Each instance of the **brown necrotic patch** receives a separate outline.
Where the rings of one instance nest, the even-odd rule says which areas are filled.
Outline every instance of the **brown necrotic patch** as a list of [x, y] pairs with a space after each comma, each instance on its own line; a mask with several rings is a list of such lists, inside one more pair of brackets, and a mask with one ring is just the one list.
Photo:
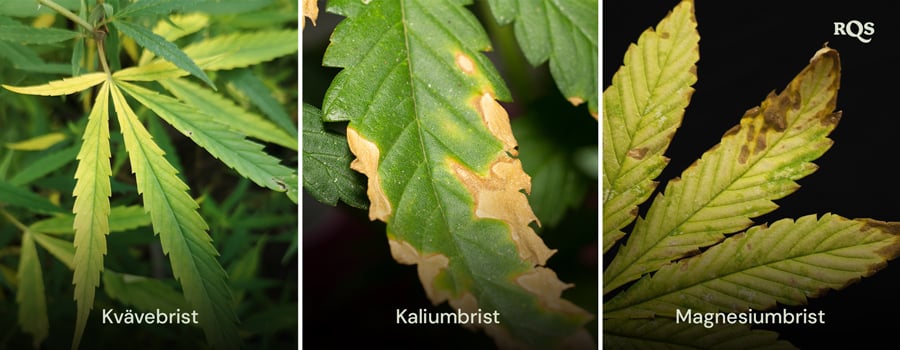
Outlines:
[[491, 167], [488, 175], [484, 177], [457, 163], [452, 161], [450, 165], [457, 178], [462, 182], [471, 194], [474, 201], [474, 216], [478, 218], [500, 220], [509, 226], [511, 238], [517, 248], [520, 258], [533, 264], [544, 265], [549, 257], [556, 251], [549, 249], [529, 225], [533, 222], [538, 222], [527, 200], [526, 193], [530, 193], [531, 179], [524, 171], [519, 160], [502, 155]]
[[379, 220], [387, 222], [391, 213], [391, 205], [381, 186], [381, 181], [378, 171], [380, 152], [376, 144], [364, 138], [353, 128], [348, 126], [347, 131], [348, 144], [351, 151], [357, 158], [351, 162], [351, 168], [366, 175], [368, 179], [367, 184], [367, 195], [370, 201], [369, 214], [370, 220]]
[[644, 147], [640, 148], [637, 148], [629, 150], [626, 154], [626, 156], [639, 160], [643, 160], [646, 155], [648, 151], [648, 148]]
[[512, 156], [518, 156], [517, 142], [512, 132], [508, 115], [506, 111], [493, 97], [490, 93], [484, 93], [478, 97], [474, 103], [475, 107], [489, 131], [499, 140], [503, 143], [504, 151], [509, 153]]
[[473, 60], [468, 56], [463, 53], [459, 52], [455, 54], [455, 60], [457, 67], [465, 73], [471, 75], [475, 73], [475, 64]]

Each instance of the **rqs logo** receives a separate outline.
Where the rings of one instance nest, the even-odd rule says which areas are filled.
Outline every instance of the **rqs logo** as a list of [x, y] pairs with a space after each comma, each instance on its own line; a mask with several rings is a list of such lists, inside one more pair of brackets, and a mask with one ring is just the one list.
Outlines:
[[834, 22], [834, 35], [842, 35], [852, 37], [857, 39], [864, 43], [868, 43], [872, 40], [872, 36], [875, 32], [875, 24], [872, 22], [866, 22], [864, 23], [857, 20], [852, 20], [845, 23], [843, 22]]

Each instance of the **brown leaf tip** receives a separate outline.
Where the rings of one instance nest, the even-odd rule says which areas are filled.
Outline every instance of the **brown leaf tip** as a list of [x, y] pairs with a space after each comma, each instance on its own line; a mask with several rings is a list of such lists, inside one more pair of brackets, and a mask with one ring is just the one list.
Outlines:
[[353, 128], [348, 125], [347, 132], [348, 145], [351, 151], [357, 158], [351, 162], [350, 168], [366, 175], [368, 179], [367, 186], [367, 195], [370, 201], [369, 216], [370, 220], [379, 220], [387, 222], [391, 214], [391, 205], [381, 186], [381, 181], [378, 171], [380, 152], [376, 144], [364, 138]]

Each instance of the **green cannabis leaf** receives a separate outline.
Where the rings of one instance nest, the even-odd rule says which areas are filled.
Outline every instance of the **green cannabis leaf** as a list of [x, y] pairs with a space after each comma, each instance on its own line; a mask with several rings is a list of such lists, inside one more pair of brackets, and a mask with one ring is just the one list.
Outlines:
[[369, 218], [386, 222], [391, 255], [400, 263], [417, 265], [420, 281], [433, 304], [448, 302], [453, 308], [468, 312], [495, 310], [500, 313], [500, 324], [481, 325], [500, 347], [552, 348], [567, 343], [583, 349], [594, 345], [583, 326], [593, 316], [560, 296], [569, 286], [543, 265], [554, 252], [548, 248], [529, 225], [537, 221], [525, 195], [530, 189], [530, 178], [522, 169], [507, 113], [496, 100], [509, 100], [509, 93], [490, 62], [481, 52], [490, 49], [489, 40], [475, 17], [461, 6], [469, 1], [401, 1], [378, 2], [330, 1], [328, 10], [347, 17], [335, 30], [324, 59], [324, 65], [344, 68], [328, 88], [323, 107], [325, 121], [350, 121], [347, 130], [348, 145], [356, 158], [350, 166], [368, 176]]
[[132, 38], [143, 47], [157, 55], [163, 58], [180, 68], [199, 78], [211, 87], [215, 88], [215, 85], [202, 69], [184, 52], [180, 50], [177, 46], [149, 30], [141, 26], [125, 21], [112, 21], [113, 25], [124, 34]]
[[[738, 125], [724, 133], [719, 144], [711, 148], [655, 197], [643, 217], [637, 216], [637, 206], [648, 199], [655, 186], [653, 181], [668, 161], [662, 156], [688, 102], [692, 83], [696, 80], [697, 42], [692, 1], [683, 1], [654, 30], [647, 30], [626, 54], [625, 65], [615, 74], [612, 85], [604, 93], [604, 232], [613, 236], [603, 240], [605, 252], [623, 235], [620, 231], [637, 217], [626, 243], [619, 243], [615, 256], [604, 271], [604, 295], [617, 291], [604, 305], [604, 343], [611, 347], [638, 347], [661, 342], [690, 346], [733, 346], [733, 339], [746, 339], [748, 346], [793, 347], [745, 326], [708, 330], [702, 326], [676, 322], [679, 312], [746, 312], [769, 309], [778, 305], [800, 305], [830, 289], [841, 289], [860, 278], [870, 276], [900, 254], [900, 224], [867, 219], [848, 219], [832, 214], [779, 220], [772, 224], [751, 227], [752, 219], [778, 208], [773, 202], [800, 188], [796, 181], [818, 169], [812, 162], [828, 150], [833, 143], [828, 137], [842, 116], [835, 111], [840, 78], [840, 60], [838, 52], [826, 46], [815, 53], [807, 66], [779, 93], [771, 92], [759, 106], [747, 110]], [[669, 61], [653, 61], [659, 57], [667, 57]]]
[[488, 0], [491, 11], [499, 24], [504, 25], [514, 21], [514, 29], [518, 43], [530, 64], [537, 66], [549, 60], [550, 71], [557, 85], [563, 94], [572, 104], [577, 105], [587, 101], [590, 112], [596, 119], [598, 107], [598, 55], [598, 0]]
[[345, 136], [326, 131], [321, 118], [322, 114], [320, 110], [307, 104], [303, 104], [303, 187], [314, 197], [321, 202], [336, 205], [339, 199], [356, 208], [366, 209], [368, 205], [365, 195], [364, 180], [360, 179], [359, 173], [354, 171], [349, 167], [353, 157], [348, 147]]

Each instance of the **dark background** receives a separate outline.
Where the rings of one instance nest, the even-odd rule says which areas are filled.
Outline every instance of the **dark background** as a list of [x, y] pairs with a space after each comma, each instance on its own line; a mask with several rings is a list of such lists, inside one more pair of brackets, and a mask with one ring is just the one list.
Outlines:
[[[843, 111], [843, 118], [831, 136], [835, 143], [825, 155], [816, 161], [820, 170], [799, 181], [801, 189], [776, 203], [781, 207], [768, 215], [753, 220], [757, 223], [773, 222], [779, 219], [830, 212], [849, 218], [873, 218], [886, 221], [900, 221], [900, 187], [896, 180], [900, 147], [897, 84], [900, 75], [898, 13], [891, 2], [859, 1], [831, 2], [809, 1], [697, 1], [696, 12], [700, 37], [700, 58], [695, 92], [680, 127], [667, 153], [671, 162], [659, 179], [662, 183], [679, 174], [706, 150], [719, 142], [723, 133], [738, 122], [744, 111], [759, 104], [771, 90], [781, 91], [794, 76], [807, 65], [810, 58], [826, 42], [841, 54], [842, 79], [836, 108]], [[778, 331], [783, 339], [802, 349], [831, 348], [886, 348], [895, 341], [900, 326], [892, 316], [900, 313], [900, 261], [892, 261], [885, 269], [840, 291], [830, 291], [823, 297], [810, 300], [809, 305], [787, 308], [796, 311], [825, 311], [826, 324], [759, 327]], [[603, 1], [601, 20], [602, 45], [601, 52], [602, 88], [607, 88], [630, 42], [635, 42], [644, 30], [657, 24], [679, 1]], [[855, 38], [833, 35], [833, 21], [875, 22], [875, 32], [870, 43], [864, 44]]]

